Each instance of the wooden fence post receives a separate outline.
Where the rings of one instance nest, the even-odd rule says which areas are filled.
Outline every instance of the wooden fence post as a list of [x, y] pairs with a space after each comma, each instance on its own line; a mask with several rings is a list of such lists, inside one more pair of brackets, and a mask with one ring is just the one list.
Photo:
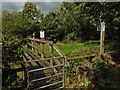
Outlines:
[[63, 61], [64, 59], [63, 64], [64, 65], [63, 69], [64, 67], [63, 72], [63, 77], [64, 81], [63, 84], [64, 88], [65, 88], [67, 80], [66, 82], [67, 77], [66, 79], [67, 71], [66, 73], [67, 69], [67, 58], [64, 54], [64, 58]]
[[104, 46], [105, 34], [105, 22], [102, 22], [101, 25], [101, 30], [100, 43], [100, 58], [101, 56], [104, 52]]
[[[51, 58], [54, 57], [53, 56], [53, 49], [52, 44], [49, 44], [50, 50], [50, 52], [52, 56]], [[53, 64], [53, 60], [51, 59], [50, 62], [51, 67]]]

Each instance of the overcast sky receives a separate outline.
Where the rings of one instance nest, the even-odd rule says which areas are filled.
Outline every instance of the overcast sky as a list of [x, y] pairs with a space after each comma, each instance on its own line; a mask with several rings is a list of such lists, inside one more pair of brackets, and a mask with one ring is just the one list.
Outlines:
[[[50, 11], [58, 10], [60, 6], [61, 2], [33, 2], [36, 4], [37, 8], [41, 10], [42, 12], [42, 13], [46, 14]], [[4, 9], [11, 11], [16, 11], [14, 10], [18, 11], [21, 11], [23, 8], [25, 2], [2, 2], [2, 10], [6, 10]], [[22, 1], [23, 1], [24, 0], [22, 0]], [[48, 1], [49, 0], [47, 0], [47, 1]]]
[[[15, 0], [2, 0], [2, 10], [7, 9], [5, 10], [14, 11], [14, 10], [21, 11], [22, 10], [25, 2], [31, 2], [35, 1], [33, 2], [37, 5], [38, 9], [39, 9], [45, 14], [47, 14], [49, 11], [58, 10], [62, 1], [64, 1], [64, 2], [68, 0], [17, 0], [16, 1], [15, 3]], [[83, 2], [88, 1], [86, 2], [93, 1], [91, 2], [98, 1], [113, 1], [111, 2], [116, 1], [120, 1], [120, 0], [75, 0], [78, 1], [82, 1], [80, 2], [85, 1]], [[1, 12], [1, 7], [0, 10]], [[69, 0], [71, 1], [73, 0]]]

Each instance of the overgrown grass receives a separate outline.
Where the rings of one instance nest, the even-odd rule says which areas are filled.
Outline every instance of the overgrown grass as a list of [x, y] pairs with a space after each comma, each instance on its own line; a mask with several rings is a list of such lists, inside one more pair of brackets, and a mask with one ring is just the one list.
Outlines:
[[78, 43], [74, 44], [70, 43], [72, 44], [63, 44], [59, 45], [59, 49], [60, 49], [65, 53], [67, 54], [68, 53], [75, 51], [84, 47], [85, 47], [83, 43]]
[[60, 50], [62, 50], [68, 57], [71, 56], [69, 57], [80, 56], [85, 55], [98, 54], [99, 52], [99, 41], [89, 41], [89, 42], [75, 43], [71, 43], [67, 44], [59, 43], [57, 44]]

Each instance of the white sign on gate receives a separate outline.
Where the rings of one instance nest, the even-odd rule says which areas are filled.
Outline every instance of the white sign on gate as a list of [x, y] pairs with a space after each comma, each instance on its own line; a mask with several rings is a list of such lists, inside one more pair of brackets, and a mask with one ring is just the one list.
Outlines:
[[40, 38], [42, 38], [43, 39], [45, 35], [44, 36], [44, 31], [40, 31]]

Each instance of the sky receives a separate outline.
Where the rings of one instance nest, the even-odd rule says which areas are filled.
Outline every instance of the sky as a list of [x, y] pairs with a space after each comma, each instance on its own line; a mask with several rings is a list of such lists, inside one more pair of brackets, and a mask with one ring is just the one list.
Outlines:
[[[51, 2], [50, 0], [46, 0], [46, 3], [45, 1], [43, 2], [34, 2], [36, 5], [38, 9], [40, 9], [43, 14], [46, 15], [48, 12], [58, 10], [60, 6], [61, 2], [57, 1], [59, 2]], [[9, 11], [21, 11], [23, 9], [24, 3], [28, 0], [21, 0], [21, 2], [2, 2], [2, 10], [6, 10], [5, 9]], [[15, 1], [16, 0], [14, 0], [14, 1]]]
[[[0, 11], [4, 10], [5, 9], [11, 11], [15, 11], [13, 10], [20, 11], [24, 8], [23, 7], [25, 2], [33, 2], [34, 1], [34, 2], [38, 8], [39, 9], [41, 10], [44, 15], [45, 15], [50, 11], [58, 10], [62, 1], [65, 1], [63, 2], [67, 1], [71, 1], [73, 0], [2, 0], [2, 10], [1, 9], [0, 7]], [[92, 2], [97, 1], [95, 0], [75, 0], [77, 1], [81, 1], [82, 3], [82, 1], [86, 2], [87, 1], [87, 2], [92, 1]], [[120, 0], [97, 0], [98, 1], [120, 1]]]

